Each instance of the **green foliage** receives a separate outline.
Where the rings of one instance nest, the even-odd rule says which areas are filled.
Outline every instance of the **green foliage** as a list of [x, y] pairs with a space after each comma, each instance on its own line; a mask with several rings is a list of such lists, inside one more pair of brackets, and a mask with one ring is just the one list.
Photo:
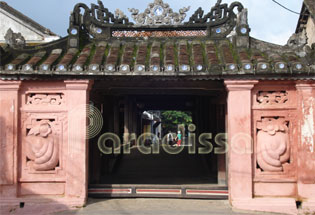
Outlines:
[[191, 123], [192, 123], [192, 119], [191, 112], [183, 111], [162, 111], [161, 114], [162, 125], [163, 131], [164, 133], [169, 131], [176, 132], [178, 127], [178, 125], [182, 124], [187, 125]]

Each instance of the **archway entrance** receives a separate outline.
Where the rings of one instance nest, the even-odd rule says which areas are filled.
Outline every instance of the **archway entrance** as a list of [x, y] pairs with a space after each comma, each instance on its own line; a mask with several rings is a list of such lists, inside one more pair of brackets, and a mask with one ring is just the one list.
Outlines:
[[[222, 82], [210, 81], [182, 81], [166, 80], [161, 82], [157, 81], [135, 80], [117, 80], [113, 82], [104, 80], [95, 82], [90, 99], [94, 106], [98, 108], [102, 114], [104, 124], [99, 135], [90, 140], [89, 153], [89, 195], [105, 197], [171, 197], [194, 198], [228, 198], [226, 179], [226, 166], [224, 150], [225, 137], [226, 93]], [[179, 147], [175, 140], [179, 130], [182, 142]], [[119, 145], [113, 144], [115, 140], [119, 141]], [[173, 133], [170, 139], [169, 133]]]

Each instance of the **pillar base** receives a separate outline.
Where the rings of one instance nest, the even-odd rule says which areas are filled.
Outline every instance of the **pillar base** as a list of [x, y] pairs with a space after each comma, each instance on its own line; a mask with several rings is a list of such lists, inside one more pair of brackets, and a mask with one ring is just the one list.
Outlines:
[[40, 196], [42, 197], [36, 196], [37, 197], [18, 198], [10, 199], [6, 199], [0, 202], [0, 214], [12, 214], [10, 213], [17, 214], [49, 214], [64, 211], [77, 209], [86, 205], [86, 198], [79, 198], [73, 199], [75, 198], [54, 197]]
[[233, 208], [238, 209], [244, 210], [259, 211], [267, 212], [280, 213], [284, 214], [283, 213], [295, 215], [298, 214], [298, 208], [297, 210], [295, 199], [291, 198], [255, 198], [251, 199], [236, 199], [231, 202]]
[[310, 213], [310, 214], [315, 212], [315, 199], [308, 199], [310, 200], [303, 201], [301, 208], [302, 206], [302, 209], [301, 209], [304, 214], [306, 214]]

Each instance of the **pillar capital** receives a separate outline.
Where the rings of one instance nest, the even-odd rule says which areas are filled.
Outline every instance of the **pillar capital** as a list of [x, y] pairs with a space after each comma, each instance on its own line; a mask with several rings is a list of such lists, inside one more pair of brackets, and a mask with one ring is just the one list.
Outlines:
[[0, 91], [15, 91], [19, 90], [20, 87], [22, 82], [20, 81], [6, 81], [0, 80]]
[[311, 91], [315, 89], [315, 85], [314, 82], [304, 81], [296, 81], [296, 89], [299, 91]]
[[225, 80], [224, 83], [228, 91], [239, 91], [250, 90], [260, 81], [256, 80]]
[[64, 82], [66, 86], [66, 89], [69, 90], [85, 90], [89, 91], [91, 88], [93, 84], [93, 81], [91, 80], [65, 80]]

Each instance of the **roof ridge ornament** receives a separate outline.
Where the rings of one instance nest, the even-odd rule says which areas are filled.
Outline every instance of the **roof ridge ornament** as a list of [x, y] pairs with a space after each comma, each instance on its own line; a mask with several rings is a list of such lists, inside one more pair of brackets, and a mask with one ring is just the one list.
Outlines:
[[[163, 0], [156, 0], [148, 5], [147, 9], [142, 12], [134, 8], [128, 9], [131, 13], [131, 15], [135, 22], [131, 22], [125, 14], [119, 8], [113, 14], [105, 7], [101, 0], [98, 0], [98, 4], [93, 4], [89, 7], [82, 3], [76, 5], [70, 18], [70, 26], [68, 30], [69, 35], [68, 40], [68, 46], [74, 48], [79, 48], [79, 39], [81, 34], [90, 37], [90, 39], [100, 41], [107, 40], [116, 35], [122, 35], [127, 37], [140, 30], [144, 32], [154, 32], [163, 37], [168, 37], [173, 32], [179, 35], [199, 35], [214, 38], [226, 38], [237, 26], [240, 30], [239, 35], [248, 37], [249, 29], [247, 23], [247, 14], [243, 6], [240, 2], [234, 2], [229, 5], [225, 3], [223, 5], [221, 0], [217, 0], [216, 4], [211, 9], [206, 15], [200, 6], [190, 18], [188, 22], [183, 22], [186, 17], [186, 13], [191, 7], [184, 7], [177, 12], [173, 11], [168, 4], [163, 2]], [[244, 23], [238, 26], [240, 23], [237, 22], [237, 14], [243, 11], [238, 21]], [[238, 13], [233, 11], [237, 9]]]
[[237, 14], [235, 14], [234, 10], [236, 7], [239, 14], [244, 9], [243, 5], [239, 2], [234, 2], [229, 5], [225, 3], [221, 4], [223, 0], [218, 0], [216, 4], [211, 9], [207, 14], [204, 14], [204, 10], [200, 7], [196, 10], [194, 14], [190, 17], [188, 22], [185, 23], [185, 25], [190, 26], [206, 26], [208, 30], [211, 37], [225, 37], [229, 35], [233, 30], [236, 26], [237, 22]]
[[6, 33], [4, 37], [7, 44], [11, 47], [15, 49], [21, 49], [25, 47], [26, 45], [26, 41], [22, 34], [20, 32], [16, 33], [15, 34], [11, 28], [9, 28]]
[[115, 18], [118, 19], [128, 19], [127, 16], [123, 13], [124, 12], [119, 9], [116, 9], [115, 12]]
[[194, 14], [192, 15], [187, 23], [188, 24], [198, 23], [202, 24], [207, 23], [212, 26], [218, 25], [226, 23], [229, 19], [236, 19], [236, 15], [233, 10], [236, 6], [238, 10], [238, 12], [240, 12], [244, 9], [243, 5], [239, 2], [233, 2], [228, 8], [228, 4], [221, 4], [222, 0], [218, 0], [214, 7], [212, 7], [210, 12], [204, 15], [204, 10], [200, 7], [196, 10]]
[[134, 8], [128, 9], [132, 14], [131, 15], [134, 20], [136, 23], [135, 25], [139, 26], [144, 25], [178, 25], [182, 24], [182, 23], [186, 16], [186, 12], [190, 9], [190, 6], [181, 8], [178, 13], [173, 11], [169, 6], [169, 4], [163, 2], [163, 0], [155, 0], [154, 3], [150, 3], [147, 8], [143, 13], [139, 13], [139, 10]]
[[[82, 24], [86, 25], [92, 23], [97, 25], [118, 24], [128, 25], [132, 25], [132, 24], [129, 20], [126, 15], [124, 15], [122, 11], [119, 10], [119, 9], [115, 11], [115, 14], [111, 13], [108, 9], [109, 8], [105, 8], [103, 2], [100, 0], [98, 0], [98, 5], [94, 4], [91, 4], [91, 8], [90, 8], [86, 5], [82, 3], [77, 4], [75, 7], [70, 20], [72, 25], [82, 25]], [[81, 9], [83, 9], [85, 13], [81, 14], [81, 13]]]

